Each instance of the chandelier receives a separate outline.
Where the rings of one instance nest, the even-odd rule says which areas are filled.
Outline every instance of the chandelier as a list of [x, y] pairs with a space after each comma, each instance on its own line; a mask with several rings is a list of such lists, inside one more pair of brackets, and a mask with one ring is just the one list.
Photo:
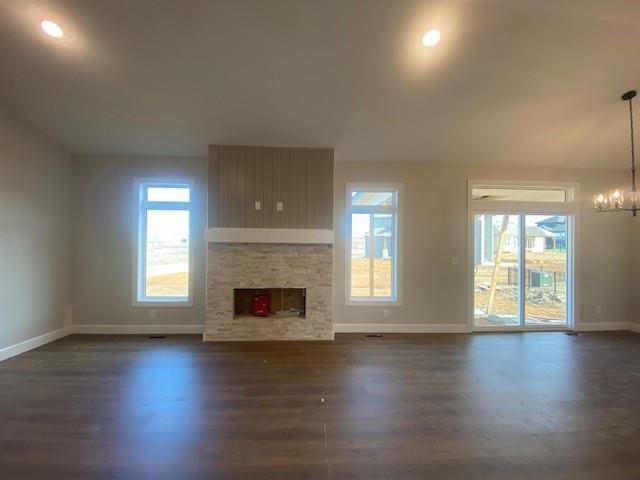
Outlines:
[[594, 196], [594, 206], [596, 210], [600, 212], [621, 211], [632, 211], [634, 218], [640, 210], [640, 196], [636, 190], [636, 186], [635, 173], [636, 173], [634, 143], [634, 131], [633, 118], [632, 99], [636, 96], [637, 92], [633, 90], [622, 95], [622, 100], [629, 102], [630, 127], [631, 137], [631, 165], [632, 187], [630, 192], [626, 194], [617, 189], [605, 194], [600, 192]]

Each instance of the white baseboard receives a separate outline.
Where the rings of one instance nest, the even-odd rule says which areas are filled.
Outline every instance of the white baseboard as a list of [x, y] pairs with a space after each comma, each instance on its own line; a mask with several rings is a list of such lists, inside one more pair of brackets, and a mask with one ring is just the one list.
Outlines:
[[204, 334], [204, 325], [169, 325], [155, 324], [151, 325], [143, 324], [139, 325], [123, 324], [96, 325], [90, 324], [85, 324], [81, 325], [74, 325], [73, 333], [80, 334]]
[[578, 325], [576, 330], [588, 332], [589, 331], [612, 331], [627, 330], [631, 330], [632, 324], [625, 322], [599, 322], [597, 323], [583, 323]]
[[[67, 326], [4, 348], [0, 350], [0, 361], [10, 358], [72, 334], [204, 334], [204, 325], [94, 325], [86, 324]], [[471, 331], [468, 325], [424, 324], [369, 324], [356, 323], [352, 324], [334, 324], [334, 333], [467, 333]], [[603, 322], [601, 323], [585, 323], [578, 327], [578, 331], [605, 331], [626, 330], [640, 333], [640, 324], [624, 322]]]
[[75, 327], [71, 326], [67, 326], [60, 329], [49, 332], [44, 334], [1, 349], [0, 350], [0, 361], [4, 360], [36, 348], [69, 335], [73, 333]]
[[430, 324], [397, 324], [357, 323], [344, 323], [342, 324], [334, 324], [334, 332], [337, 333], [469, 333], [471, 330], [467, 324], [462, 325]]
[[0, 361], [10, 358], [72, 334], [203, 334], [204, 330], [204, 325], [93, 325], [70, 325], [4, 348], [0, 350]]

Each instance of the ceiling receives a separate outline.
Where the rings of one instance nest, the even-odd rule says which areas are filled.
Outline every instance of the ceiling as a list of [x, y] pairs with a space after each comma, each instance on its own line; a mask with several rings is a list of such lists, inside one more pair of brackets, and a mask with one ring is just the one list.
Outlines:
[[[566, 166], [629, 168], [628, 107], [618, 98], [625, 90], [640, 88], [640, 0], [480, 0], [458, 1], [345, 0], [70, 0], [64, 1], [0, 0], [0, 100], [76, 154], [205, 155], [209, 143], [335, 147], [337, 161], [410, 161], [442, 163]], [[66, 30], [62, 40], [53, 40], [40, 32], [39, 21], [51, 17]], [[441, 43], [428, 50], [420, 44], [422, 33], [434, 27], [443, 32]]]

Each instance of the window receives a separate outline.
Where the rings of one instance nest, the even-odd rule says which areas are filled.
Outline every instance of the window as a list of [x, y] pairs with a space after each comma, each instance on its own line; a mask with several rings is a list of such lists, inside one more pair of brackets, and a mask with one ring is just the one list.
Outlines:
[[351, 240], [348, 246], [348, 297], [351, 302], [397, 302], [398, 298], [397, 273], [398, 187], [367, 185], [350, 185], [347, 192], [348, 230]]
[[[568, 279], [570, 272], [568, 265], [567, 239], [569, 235], [567, 216], [552, 215], [504, 214], [475, 214], [474, 219], [474, 319], [476, 327], [566, 327], [568, 323]], [[515, 239], [526, 237], [526, 247], [523, 251], [518, 241], [511, 244], [502, 239], [515, 232]]]
[[578, 212], [577, 197], [578, 184], [530, 184], [521, 188], [520, 184], [494, 185], [470, 181], [471, 237], [473, 252], [470, 262], [473, 327], [477, 329], [508, 329], [565, 328], [573, 326], [573, 266], [572, 247], [573, 229]]
[[192, 280], [190, 264], [190, 228], [192, 197], [192, 182], [176, 180], [167, 181], [149, 180], [137, 180], [136, 185], [136, 198], [138, 205], [136, 251], [135, 304], [191, 304]]

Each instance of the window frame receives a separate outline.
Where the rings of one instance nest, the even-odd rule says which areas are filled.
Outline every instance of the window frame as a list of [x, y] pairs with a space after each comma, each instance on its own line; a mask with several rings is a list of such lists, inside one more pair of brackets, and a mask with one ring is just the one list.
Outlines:
[[[400, 306], [402, 289], [400, 277], [401, 263], [400, 243], [402, 223], [402, 183], [384, 183], [374, 182], [354, 183], [348, 182], [346, 186], [345, 207], [345, 238], [346, 266], [345, 270], [346, 276], [345, 283], [346, 287], [345, 296], [345, 306]], [[352, 250], [352, 213], [391, 213], [394, 218], [394, 231], [393, 254], [392, 297], [352, 297], [351, 292]], [[351, 202], [352, 192], [357, 191], [384, 192], [393, 190], [395, 194], [395, 205], [391, 207], [377, 206], [353, 206]]]
[[[194, 180], [181, 178], [135, 178], [134, 183], [134, 227], [132, 289], [132, 307], [193, 307], [194, 278], [193, 232]], [[188, 211], [189, 215], [188, 278], [188, 295], [184, 297], [149, 297], [145, 296], [146, 288], [146, 254], [147, 214], [148, 210], [175, 210]], [[189, 188], [189, 202], [161, 201], [147, 201], [145, 192], [150, 188]]]
[[[531, 213], [542, 212], [557, 212], [571, 214], [575, 212], [577, 203], [579, 184], [574, 182], [532, 181], [479, 180], [468, 179], [468, 207], [479, 213], [484, 212], [490, 213], [498, 211]], [[565, 201], [560, 202], [542, 201], [510, 201], [479, 199], [473, 199], [473, 188], [536, 190], [556, 190], [565, 192]]]
[[[558, 331], [579, 329], [579, 320], [576, 314], [576, 310], [579, 304], [580, 280], [580, 266], [578, 260], [580, 256], [580, 244], [577, 233], [580, 226], [580, 186], [579, 182], [563, 181], [521, 181], [474, 179], [467, 179], [467, 318], [469, 331]], [[548, 327], [524, 326], [502, 327], [483, 327], [474, 325], [474, 218], [475, 214], [524, 215], [563, 215], [567, 217], [567, 264], [566, 268], [567, 278], [567, 321], [564, 327]], [[473, 187], [498, 188], [547, 189], [565, 190], [565, 202], [554, 202], [492, 201], [473, 199]], [[522, 235], [526, 235], [524, 224], [520, 226]]]

